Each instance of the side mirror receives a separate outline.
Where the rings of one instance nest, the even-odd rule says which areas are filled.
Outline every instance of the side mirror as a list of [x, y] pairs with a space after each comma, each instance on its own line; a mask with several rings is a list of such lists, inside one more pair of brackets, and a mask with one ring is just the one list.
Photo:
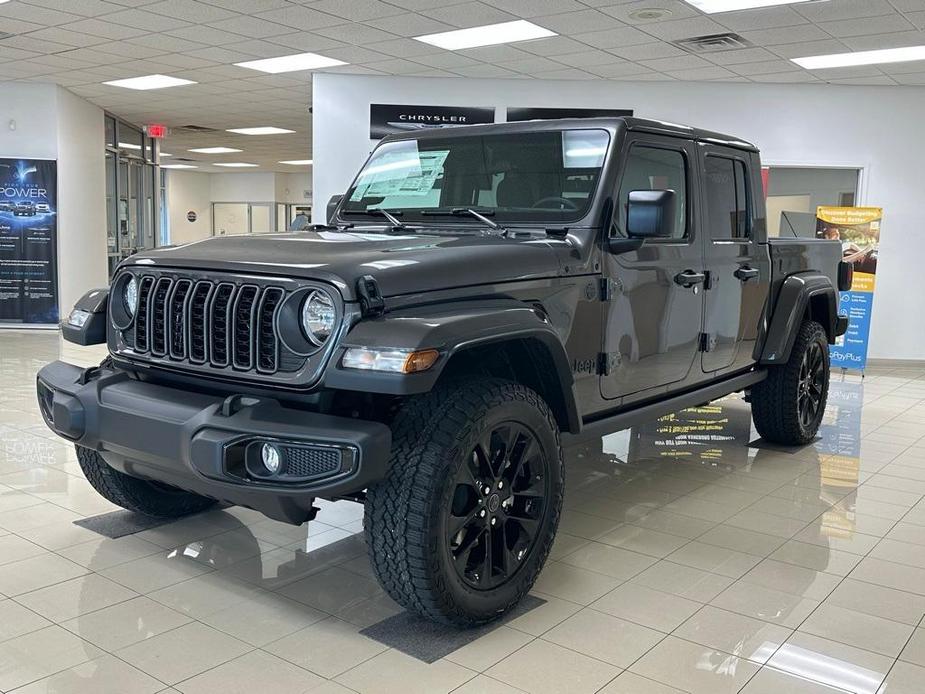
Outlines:
[[93, 289], [82, 296], [65, 319], [60, 325], [63, 338], [67, 341], [84, 346], [106, 343], [106, 313], [108, 304], [109, 288]]
[[676, 193], [671, 190], [640, 190], [630, 192], [628, 196], [627, 211], [627, 237], [634, 239], [663, 238], [673, 238], [675, 229], [676, 205]]
[[331, 224], [333, 220], [336, 210], [344, 196], [340, 194], [331, 196], [327, 204], [326, 211], [326, 223]]

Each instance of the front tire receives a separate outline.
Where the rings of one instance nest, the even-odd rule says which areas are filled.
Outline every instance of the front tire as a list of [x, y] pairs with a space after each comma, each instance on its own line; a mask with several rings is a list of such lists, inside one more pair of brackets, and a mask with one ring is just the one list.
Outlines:
[[827, 338], [824, 328], [816, 321], [804, 321], [800, 327], [787, 363], [769, 367], [767, 378], [752, 388], [751, 401], [754, 424], [762, 438], [771, 442], [788, 445], [803, 445], [813, 440], [817, 433], [825, 411], [830, 375], [830, 363]]
[[161, 484], [129, 476], [113, 468], [94, 450], [80, 446], [75, 446], [79, 464], [86, 478], [98, 493], [111, 502], [129, 511], [155, 517], [176, 518], [200, 512], [216, 504], [215, 500]]
[[530, 388], [498, 379], [481, 378], [442, 388], [407, 403], [394, 420], [392, 453], [388, 477], [368, 490], [364, 526], [372, 566], [383, 588], [401, 605], [430, 619], [461, 626], [473, 626], [496, 619], [514, 606], [530, 590], [551, 549], [560, 516], [564, 485], [564, 472], [558, 426], [545, 402]]

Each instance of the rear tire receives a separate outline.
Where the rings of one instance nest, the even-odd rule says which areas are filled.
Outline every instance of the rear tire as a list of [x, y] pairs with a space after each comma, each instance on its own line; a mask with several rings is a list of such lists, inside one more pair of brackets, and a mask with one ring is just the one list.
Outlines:
[[441, 388], [406, 403], [393, 422], [393, 445], [388, 477], [367, 491], [364, 526], [371, 563], [381, 585], [398, 604], [429, 619], [461, 626], [473, 626], [496, 619], [514, 606], [530, 590], [551, 549], [560, 516], [564, 485], [561, 445], [557, 423], [543, 399], [527, 387], [498, 379], [481, 378]]
[[767, 441], [788, 445], [804, 445], [814, 439], [823, 418], [826, 405], [830, 374], [830, 365], [827, 336], [823, 327], [816, 321], [804, 321], [800, 327], [787, 363], [768, 367], [767, 378], [752, 388], [751, 397], [753, 420], [760, 435]]
[[129, 476], [109, 466], [97, 452], [83, 446], [75, 446], [79, 464], [86, 478], [98, 493], [111, 502], [130, 511], [150, 516], [166, 518], [176, 518], [200, 512], [216, 504], [215, 500], [161, 484]]

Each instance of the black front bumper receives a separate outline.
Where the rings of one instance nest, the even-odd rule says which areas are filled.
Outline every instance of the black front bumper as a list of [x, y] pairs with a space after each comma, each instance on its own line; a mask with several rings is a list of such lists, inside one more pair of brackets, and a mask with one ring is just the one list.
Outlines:
[[[59, 435], [82, 446], [97, 450], [110, 466], [133, 476], [157, 481], [225, 502], [252, 508], [278, 520], [300, 523], [309, 518], [314, 497], [330, 498], [357, 493], [385, 475], [391, 448], [391, 432], [385, 424], [321, 414], [282, 406], [277, 400], [236, 396], [228, 398], [191, 392], [135, 380], [123, 371], [104, 369], [84, 369], [58, 360], [44, 367], [37, 376], [38, 403], [48, 426]], [[327, 473], [307, 480], [287, 481], [249, 475], [242, 463], [246, 452], [264, 440], [287, 450], [290, 445], [306, 452], [337, 452], [339, 464]]]

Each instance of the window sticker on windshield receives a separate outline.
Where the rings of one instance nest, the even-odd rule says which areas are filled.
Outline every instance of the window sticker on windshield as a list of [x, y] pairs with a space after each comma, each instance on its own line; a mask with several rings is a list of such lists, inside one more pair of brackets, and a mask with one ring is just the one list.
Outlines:
[[409, 196], [426, 196], [431, 192], [437, 179], [443, 172], [443, 166], [450, 150], [433, 150], [413, 153], [403, 152], [387, 153], [373, 161], [359, 176], [356, 187], [350, 198], [351, 201], [359, 201], [366, 197]]

